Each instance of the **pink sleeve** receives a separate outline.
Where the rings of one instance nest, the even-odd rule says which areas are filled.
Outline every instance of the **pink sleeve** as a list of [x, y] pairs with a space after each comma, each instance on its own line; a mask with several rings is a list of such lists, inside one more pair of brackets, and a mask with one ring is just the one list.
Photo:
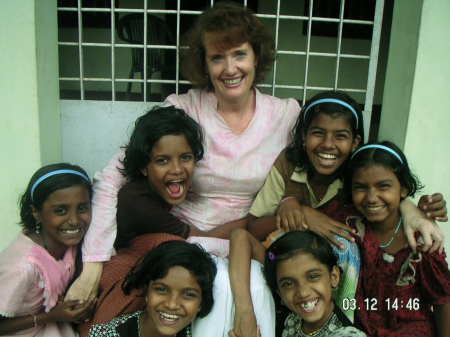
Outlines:
[[84, 238], [82, 248], [83, 262], [97, 262], [108, 261], [112, 255], [116, 255], [113, 246], [116, 237], [117, 227], [116, 219], [117, 201], [117, 195], [119, 190], [127, 181], [117, 168], [124, 167], [120, 161], [124, 158], [124, 148], [119, 153], [115, 155], [104, 169], [95, 173], [94, 178], [92, 206], [92, 218], [90, 227]]

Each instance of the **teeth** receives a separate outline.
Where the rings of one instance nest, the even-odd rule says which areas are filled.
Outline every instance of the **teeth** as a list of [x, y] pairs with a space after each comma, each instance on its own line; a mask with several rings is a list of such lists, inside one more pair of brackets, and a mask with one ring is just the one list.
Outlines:
[[380, 210], [385, 206], [375, 206], [369, 207], [371, 206], [366, 206], [365, 208], [370, 211], [375, 211]]
[[82, 229], [78, 229], [76, 230], [61, 230], [63, 233], [71, 235], [78, 234], [81, 230]]
[[178, 315], [172, 315], [162, 312], [159, 313], [162, 318], [168, 321], [174, 321], [180, 318], [180, 316]]
[[180, 183], [184, 181], [182, 180], [171, 180], [173, 181], [169, 181], [169, 183]]
[[318, 156], [325, 159], [336, 159], [337, 157], [336, 155], [321, 153], [319, 153]]
[[237, 78], [239, 79], [229, 80], [224, 80], [226, 79], [222, 80], [226, 83], [224, 84], [228, 84], [230, 85], [239, 83], [242, 79], [243, 78]]
[[304, 310], [309, 310], [313, 309], [316, 305], [318, 301], [318, 299], [316, 299], [314, 300], [306, 303], [302, 303], [301, 306]]

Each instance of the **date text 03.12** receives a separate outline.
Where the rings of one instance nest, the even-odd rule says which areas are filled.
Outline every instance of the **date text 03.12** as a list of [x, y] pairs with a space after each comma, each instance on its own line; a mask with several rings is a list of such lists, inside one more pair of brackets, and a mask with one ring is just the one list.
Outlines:
[[388, 311], [395, 310], [403, 310], [401, 309], [410, 310], [420, 310], [420, 298], [410, 298], [407, 300], [401, 300], [396, 298], [390, 299], [385, 299], [385, 306], [382, 305], [382, 309], [378, 307], [378, 300], [375, 298], [367, 298], [363, 301], [362, 306], [358, 305], [355, 298], [349, 299], [343, 299], [342, 308], [344, 311], [349, 310], [360, 310], [364, 307], [367, 311], [388, 310]]

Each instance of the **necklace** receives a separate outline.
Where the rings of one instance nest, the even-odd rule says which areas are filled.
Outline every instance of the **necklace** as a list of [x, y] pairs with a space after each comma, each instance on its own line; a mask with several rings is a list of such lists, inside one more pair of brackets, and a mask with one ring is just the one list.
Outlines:
[[389, 242], [385, 245], [379, 245], [380, 248], [387, 248], [393, 241], [393, 240], [399, 229], [402, 221], [402, 217], [400, 215], [400, 219], [394, 233]]

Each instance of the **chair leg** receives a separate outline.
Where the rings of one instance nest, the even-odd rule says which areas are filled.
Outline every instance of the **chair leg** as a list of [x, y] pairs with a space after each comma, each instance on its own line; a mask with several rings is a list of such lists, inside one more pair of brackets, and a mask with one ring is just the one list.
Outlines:
[[[125, 100], [127, 101], [131, 100], [130, 99], [131, 90], [133, 82], [128, 82], [127, 87], [126, 97]], [[129, 79], [133, 79], [134, 75], [134, 71], [135, 72], [133, 68], [132, 68], [130, 72]]]

